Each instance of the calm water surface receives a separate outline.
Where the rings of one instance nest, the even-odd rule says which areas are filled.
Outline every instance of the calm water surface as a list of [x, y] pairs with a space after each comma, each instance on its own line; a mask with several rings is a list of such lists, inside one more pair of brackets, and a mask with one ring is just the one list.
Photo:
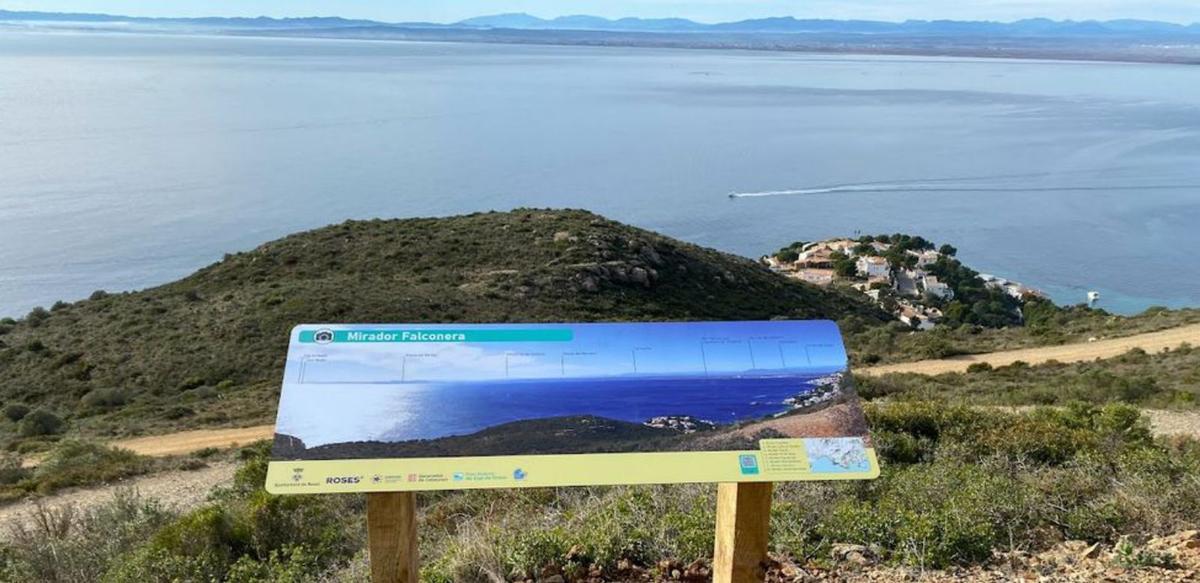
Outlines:
[[[168, 282], [222, 257], [291, 232], [354, 218], [438, 215], [521, 206], [586, 207], [613, 218], [752, 257], [791, 241], [865, 232], [908, 232], [955, 244], [968, 264], [1045, 289], [1062, 302], [1079, 302], [1089, 288], [1102, 291], [1104, 307], [1129, 313], [1153, 304], [1200, 305], [1200, 68], [1184, 66], [779, 54], [774, 53], [82, 34], [33, 34], [0, 30], [0, 315], [20, 315], [36, 305], [84, 297], [94, 289], [127, 290]], [[729, 193], [806, 192], [730, 199]]]
[[[640, 424], [656, 416], [685, 415], [721, 424], [768, 417], [792, 409], [784, 400], [811, 392], [816, 377], [788, 376], [784, 377], [657, 379], [609, 379], [439, 384], [300, 384], [289, 387], [278, 423], [278, 431], [300, 438], [309, 446], [348, 441], [373, 440], [402, 441], [471, 434], [493, 426], [516, 421], [569, 416], [588, 415]], [[360, 417], [355, 424], [330, 423], [341, 412]]]

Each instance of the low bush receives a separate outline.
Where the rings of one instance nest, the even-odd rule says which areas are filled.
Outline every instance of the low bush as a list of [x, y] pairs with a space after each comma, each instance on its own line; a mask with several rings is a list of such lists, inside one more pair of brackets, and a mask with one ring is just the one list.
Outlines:
[[116, 408], [126, 404], [128, 400], [127, 394], [119, 389], [109, 388], [96, 389], [87, 393], [81, 398], [80, 402], [83, 407], [87, 408], [104, 410]]
[[65, 428], [65, 422], [60, 418], [52, 413], [41, 409], [37, 409], [29, 413], [22, 418], [19, 425], [19, 432], [22, 437], [35, 437], [40, 436], [55, 435], [63, 432]]
[[30, 408], [28, 406], [21, 404], [11, 404], [5, 407], [4, 412], [5, 417], [14, 422], [19, 422], [30, 412]]
[[145, 543], [147, 536], [161, 528], [173, 518], [173, 513], [156, 502], [140, 499], [132, 490], [119, 490], [111, 500], [85, 512], [77, 512], [71, 507], [53, 510], [38, 506], [28, 520], [11, 523], [8, 537], [0, 549], [3, 553], [0, 563], [0, 580], [9, 581], [79, 582], [101, 581], [107, 573], [124, 562], [126, 556]]
[[55, 447], [37, 467], [32, 477], [36, 482], [36, 490], [45, 493], [67, 487], [107, 482], [143, 473], [150, 468], [150, 460], [127, 450], [119, 449], [97, 444], [74, 441], [66, 441]]
[[[771, 521], [774, 551], [806, 561], [827, 562], [834, 543], [865, 544], [888, 562], [933, 569], [987, 561], [995, 551], [1038, 551], [1066, 539], [1116, 544], [1128, 533], [1146, 537], [1174, 533], [1200, 524], [1200, 442], [1186, 438], [1153, 440], [1142, 417], [1132, 407], [1078, 405], [1019, 413], [910, 402], [867, 407], [883, 471], [879, 481], [852, 483], [787, 483], [777, 487]], [[548, 565], [570, 579], [599, 569], [603, 578], [620, 580], [632, 564], [651, 573], [664, 558], [684, 564], [711, 554], [715, 487], [701, 485], [444, 492], [421, 494], [423, 579], [434, 582], [491, 581], [540, 576]], [[243, 461], [231, 486], [214, 495], [209, 503], [182, 516], [170, 516], [145, 531], [143, 542], [110, 547], [115, 555], [91, 560], [103, 575], [82, 580], [151, 582], [185, 580], [263, 581], [360, 580], [364, 569], [363, 498], [356, 496], [273, 496], [263, 491], [268, 445], [243, 449]], [[24, 573], [27, 580], [55, 580], [37, 576], [38, 555], [28, 546], [7, 549], [8, 573]], [[1159, 558], [1130, 551], [1125, 559], [1131, 566], [1160, 564]], [[55, 548], [61, 553], [81, 553], [70, 535]], [[82, 559], [65, 555], [63, 565], [78, 565]]]

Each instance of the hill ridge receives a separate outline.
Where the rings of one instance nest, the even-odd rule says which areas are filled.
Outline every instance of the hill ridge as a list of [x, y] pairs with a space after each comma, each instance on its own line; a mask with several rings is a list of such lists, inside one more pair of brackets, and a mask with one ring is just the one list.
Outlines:
[[[521, 209], [450, 217], [352, 221], [291, 235], [227, 257], [178, 281], [136, 292], [93, 295], [91, 299], [34, 311], [18, 322], [0, 323], [0, 405], [42, 409], [64, 421], [67, 433], [114, 437], [208, 426], [261, 423], [273, 415], [289, 330], [296, 324], [319, 322], [446, 322], [801, 319], [858, 316], [878, 323], [888, 316], [859, 298], [790, 281], [749, 259], [690, 244], [578, 210]], [[31, 429], [21, 436], [22, 425], [0, 421], [0, 442], [51, 440], [62, 428]]]

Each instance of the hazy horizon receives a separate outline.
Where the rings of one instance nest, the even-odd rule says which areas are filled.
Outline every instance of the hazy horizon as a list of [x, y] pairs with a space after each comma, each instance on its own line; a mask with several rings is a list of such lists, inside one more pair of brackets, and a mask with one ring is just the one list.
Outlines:
[[695, 0], [625, 0], [609, 1], [587, 0], [518, 0], [502, 3], [485, 0], [461, 0], [453, 2], [414, 0], [390, 6], [367, 0], [332, 2], [316, 0], [287, 1], [275, 0], [230, 1], [167, 0], [150, 4], [128, 0], [40, 0], [36, 2], [9, 2], [0, 4], [0, 10], [100, 14], [136, 17], [173, 18], [219, 17], [224, 18], [267, 16], [273, 18], [332, 17], [375, 20], [383, 22], [428, 22], [448, 24], [475, 17], [521, 12], [546, 19], [566, 16], [585, 15], [609, 18], [683, 18], [706, 24], [772, 17], [794, 17], [800, 19], [866, 20], [897, 22], [909, 20], [944, 20], [1009, 22], [1032, 18], [1085, 21], [1135, 19], [1160, 21], [1186, 25], [1200, 23], [1200, 3], [1169, 0], [1150, 3], [1127, 0], [1111, 0], [1107, 2], [1081, 2], [1077, 0], [1052, 0], [1036, 4], [1012, 0], [993, 0], [965, 5], [948, 0], [917, 0], [900, 6], [874, 0], [821, 0], [803, 3], [786, 0], [740, 2], [735, 4]]

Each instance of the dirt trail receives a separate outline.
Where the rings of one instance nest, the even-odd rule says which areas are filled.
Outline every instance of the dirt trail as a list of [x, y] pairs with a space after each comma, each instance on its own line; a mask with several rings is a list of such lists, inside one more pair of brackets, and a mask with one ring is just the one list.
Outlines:
[[963, 372], [973, 363], [987, 363], [993, 366], [1004, 366], [1020, 361], [1030, 364], [1038, 364], [1053, 360], [1066, 363], [1112, 358], [1121, 355], [1136, 347], [1150, 353], [1177, 347], [1185, 343], [1200, 346], [1200, 324], [1196, 324], [1155, 332], [1083, 343], [1022, 349], [941, 359], [912, 362], [855, 369], [854, 373], [871, 376], [893, 373], [913, 373], [931, 375], [953, 372]]
[[1200, 439], [1200, 411], [1176, 411], [1154, 410], [1145, 410], [1142, 412], [1149, 417], [1153, 431], [1157, 435], [1167, 436], [1172, 435], [1185, 435]]
[[156, 436], [141, 437], [113, 442], [110, 445], [130, 450], [142, 455], [158, 457], [173, 455], [183, 455], [207, 448], [223, 449], [252, 443], [256, 441], [273, 439], [274, 425], [262, 425], [250, 427], [227, 429], [196, 430]]
[[[70, 505], [80, 511], [110, 501], [118, 489], [131, 488], [147, 499], [155, 499], [169, 506], [181, 509], [191, 508], [204, 502], [215, 487], [227, 484], [231, 481], [237, 466], [235, 462], [220, 462], [204, 468], [188, 471], [174, 471], [133, 478], [116, 483], [94, 488], [71, 490], [41, 499], [47, 509], [59, 509]], [[0, 507], [0, 540], [9, 536], [9, 527], [17, 523], [32, 524], [30, 516], [36, 509], [36, 500], [27, 500]]]

